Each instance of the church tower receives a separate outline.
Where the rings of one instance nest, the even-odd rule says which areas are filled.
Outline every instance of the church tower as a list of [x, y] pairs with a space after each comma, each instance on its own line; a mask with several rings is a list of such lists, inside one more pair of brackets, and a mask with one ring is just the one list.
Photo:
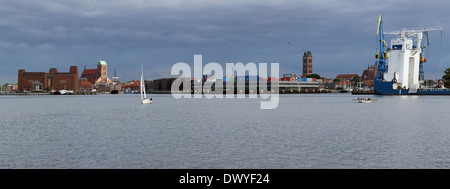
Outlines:
[[107, 71], [107, 66], [106, 61], [99, 61], [97, 65], [97, 70], [98, 78], [99, 76], [102, 83], [106, 83], [108, 82]]
[[303, 57], [303, 75], [308, 75], [313, 73], [313, 57], [311, 51], [305, 51]]

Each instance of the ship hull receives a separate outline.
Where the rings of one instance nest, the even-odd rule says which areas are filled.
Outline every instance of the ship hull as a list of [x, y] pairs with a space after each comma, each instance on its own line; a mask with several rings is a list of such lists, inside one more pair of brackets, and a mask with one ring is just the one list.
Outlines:
[[374, 88], [376, 93], [382, 95], [450, 95], [450, 89], [417, 89], [417, 93], [410, 93], [410, 89], [394, 89], [393, 85], [397, 82], [385, 82], [375, 81], [375, 85]]

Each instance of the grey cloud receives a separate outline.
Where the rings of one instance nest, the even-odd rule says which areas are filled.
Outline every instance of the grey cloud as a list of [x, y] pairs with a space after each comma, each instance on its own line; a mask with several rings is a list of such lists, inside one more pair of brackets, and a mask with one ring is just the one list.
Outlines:
[[[94, 65], [100, 59], [104, 59], [120, 73], [125, 80], [137, 79], [134, 63], [145, 62], [153, 75], [148, 77], [165, 76], [170, 73], [170, 67], [178, 61], [192, 63], [194, 54], [204, 54], [204, 62], [214, 61], [224, 64], [231, 61], [254, 62], [280, 62], [280, 69], [284, 72], [300, 73], [300, 58], [304, 50], [312, 50], [315, 62], [315, 71], [331, 78], [340, 73], [360, 73], [369, 63], [373, 63], [376, 44], [375, 33], [378, 14], [382, 13], [384, 17], [385, 30], [397, 30], [403, 27], [412, 27], [442, 25], [446, 28], [448, 17], [445, 7], [449, 4], [445, 1], [412, 2], [403, 0], [378, 2], [374, 1], [342, 1], [320, 0], [296, 1], [255, 0], [247, 1], [215, 1], [205, 0], [183, 1], [179, 0], [169, 1], [124, 0], [104, 1], [99, 0], [33, 1], [20, 0], [3, 2], [0, 8], [0, 48], [0, 75], [10, 75], [20, 68], [38, 71], [45, 71], [51, 67], [60, 66], [63, 71], [71, 65], [85, 66]], [[434, 59], [440, 59], [442, 68], [450, 60], [443, 49], [448, 48], [448, 44], [444, 42], [441, 49], [433, 46]], [[432, 34], [434, 46], [440, 39], [436, 34]], [[426, 65], [429, 71], [434, 67]], [[15, 82], [15, 76], [8, 81]]]

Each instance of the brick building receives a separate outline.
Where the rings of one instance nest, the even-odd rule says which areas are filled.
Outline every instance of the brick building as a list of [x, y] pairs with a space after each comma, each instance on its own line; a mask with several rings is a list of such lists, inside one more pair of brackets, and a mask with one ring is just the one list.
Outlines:
[[97, 69], [86, 69], [86, 66], [84, 69], [81, 75], [82, 78], [86, 78], [87, 80], [88, 81], [94, 85], [98, 86], [101, 85], [105, 85], [105, 86], [111, 83], [112, 83], [112, 81], [107, 75], [107, 65], [106, 61], [99, 61], [97, 65]]
[[335, 78], [340, 79], [341, 82], [347, 81], [351, 81], [352, 80], [356, 77], [360, 77], [359, 76], [358, 74], [340, 74]]
[[94, 88], [93, 87], [92, 83], [91, 83], [88, 81], [81, 81], [81, 82], [79, 86], [79, 93], [82, 94], [91, 94]]
[[311, 51], [305, 51], [303, 57], [303, 74], [301, 75], [308, 75], [313, 73], [313, 57]]
[[49, 73], [41, 72], [28, 72], [24, 69], [20, 69], [18, 72], [18, 91], [22, 92], [25, 91], [44, 91], [48, 86], [52, 90], [58, 91], [61, 90], [72, 90], [77, 93], [78, 89], [78, 66], [71, 66], [69, 72], [60, 72], [55, 68], [50, 68]]
[[148, 91], [163, 91], [168, 92], [166, 91], [171, 91], [171, 89], [172, 83], [178, 78], [163, 78], [161, 79], [153, 80], [149, 81], [145, 81], [146, 89]]
[[120, 85], [120, 90], [127, 91], [139, 92], [140, 90], [140, 81], [134, 81], [133, 79], [133, 81]]
[[363, 71], [362, 78], [363, 81], [373, 81], [375, 80], [377, 75], [377, 71], [375, 65], [369, 65], [367, 69]]

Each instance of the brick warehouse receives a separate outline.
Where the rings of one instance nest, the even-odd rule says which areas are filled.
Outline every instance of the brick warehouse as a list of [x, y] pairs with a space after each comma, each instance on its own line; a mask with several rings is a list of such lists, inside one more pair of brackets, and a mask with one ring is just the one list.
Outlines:
[[79, 83], [78, 78], [78, 66], [71, 66], [69, 72], [60, 72], [55, 68], [50, 68], [49, 73], [41, 72], [28, 72], [24, 69], [20, 69], [18, 72], [18, 91], [44, 91], [49, 85], [51, 89], [56, 91], [63, 90], [73, 90], [74, 92], [78, 92], [79, 86], [78, 88]]

